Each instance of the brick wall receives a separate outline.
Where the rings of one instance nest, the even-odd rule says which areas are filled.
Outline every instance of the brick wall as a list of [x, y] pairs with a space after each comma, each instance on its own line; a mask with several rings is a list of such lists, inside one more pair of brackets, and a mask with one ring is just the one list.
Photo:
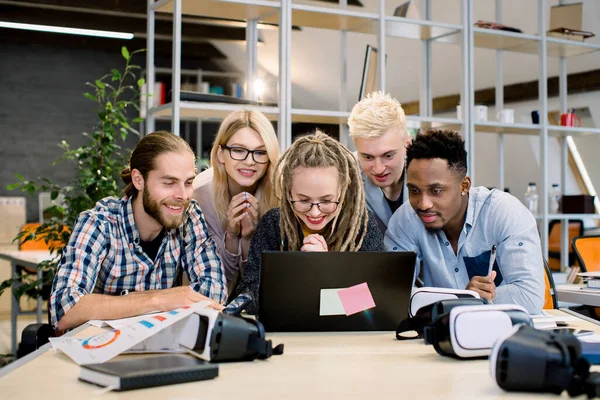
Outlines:
[[[56, 48], [38, 45], [20, 46], [2, 43], [0, 70], [0, 196], [24, 196], [20, 191], [8, 191], [6, 185], [15, 182], [15, 172], [31, 179], [43, 176], [61, 184], [67, 183], [74, 175], [74, 165], [65, 163], [53, 166], [53, 162], [61, 155], [62, 151], [58, 146], [61, 140], [67, 140], [74, 148], [86, 142], [81, 132], [90, 131], [98, 120], [95, 103], [84, 98], [82, 94], [87, 90], [84, 82], [92, 81], [115, 68], [121, 68], [125, 65], [120, 53], [120, 47], [116, 46], [114, 52], [108, 53], [93, 51]], [[37, 197], [27, 197], [27, 221], [38, 221]], [[131, 148], [137, 139], [131, 138], [126, 146]], [[139, 65], [145, 61], [142, 56], [136, 60]]]

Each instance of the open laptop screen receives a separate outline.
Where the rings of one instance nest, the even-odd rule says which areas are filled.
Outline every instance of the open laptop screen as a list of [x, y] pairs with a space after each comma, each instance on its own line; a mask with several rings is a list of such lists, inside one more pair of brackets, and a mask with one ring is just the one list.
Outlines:
[[259, 319], [268, 331], [369, 331], [394, 330], [402, 319], [408, 316], [409, 300], [413, 284], [416, 253], [410, 252], [263, 252], [262, 259], [259, 298]]

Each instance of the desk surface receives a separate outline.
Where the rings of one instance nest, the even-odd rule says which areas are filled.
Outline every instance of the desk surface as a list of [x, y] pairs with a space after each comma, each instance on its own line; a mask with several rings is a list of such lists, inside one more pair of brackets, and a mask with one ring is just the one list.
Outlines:
[[[221, 364], [218, 379], [125, 392], [106, 393], [102, 398], [125, 399], [201, 398], [206, 399], [300, 399], [323, 398], [329, 399], [346, 398], [423, 398], [492, 399], [510, 395], [513, 399], [540, 396], [524, 393], [506, 393], [499, 388], [489, 374], [488, 360], [458, 360], [439, 356], [432, 347], [424, 345], [422, 340], [397, 341], [391, 331], [370, 333], [311, 333], [273, 334], [269, 335], [275, 344], [283, 342], [286, 346], [284, 355], [261, 361]], [[3, 399], [24, 398], [65, 398], [88, 399], [100, 388], [78, 381], [80, 367], [64, 355], [50, 350], [0, 378], [0, 391]], [[599, 326], [583, 320], [569, 321], [570, 326], [600, 331]], [[88, 336], [98, 332], [99, 328], [88, 327], [76, 336]]]
[[557, 298], [560, 301], [571, 303], [600, 307], [600, 290], [588, 289], [581, 285], [573, 284], [565, 284], [561, 285], [556, 285]]
[[39, 263], [43, 261], [51, 259], [50, 251], [27, 251], [11, 250], [9, 251], [0, 251], [0, 259], [5, 259], [12, 263], [14, 262], [18, 263], [23, 264], [28, 267], [36, 268]]

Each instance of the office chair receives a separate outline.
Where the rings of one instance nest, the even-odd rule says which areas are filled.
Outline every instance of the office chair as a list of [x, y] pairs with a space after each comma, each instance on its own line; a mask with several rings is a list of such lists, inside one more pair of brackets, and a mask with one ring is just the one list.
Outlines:
[[[549, 268], [553, 271], [560, 271], [561, 267], [560, 263], [561, 257], [561, 220], [552, 220], [549, 224], [548, 249], [549, 250], [548, 261]], [[584, 229], [583, 220], [569, 220], [568, 225], [568, 234], [569, 238], [568, 243], [571, 243], [575, 237], [583, 235]], [[576, 257], [572, 245], [569, 249], [569, 253], [568, 260], [569, 266], [575, 265]]]
[[[573, 248], [582, 272], [589, 272], [600, 271], [600, 236], [577, 236], [572, 241], [572, 248]], [[577, 310], [579, 313], [581, 308], [581, 310], [587, 310], [592, 318], [600, 319], [600, 308], [588, 306], [584, 306]]]
[[[50, 323], [50, 315], [48, 307], [47, 314], [48, 323], [41, 323], [29, 324], [23, 331], [21, 337], [21, 341], [17, 350], [17, 358], [20, 358], [34, 351], [48, 342], [50, 337], [55, 337], [56, 333]], [[50, 246], [57, 243], [47, 243], [43, 237], [36, 240], [27, 240], [21, 239], [19, 242], [19, 251], [49, 251]], [[51, 293], [51, 283], [47, 283], [42, 286], [41, 295], [42, 300], [48, 301]], [[38, 223], [27, 223], [21, 228], [21, 232], [34, 232], [41, 225]], [[37, 271], [33, 269], [18, 265], [15, 267], [19, 275], [24, 273], [36, 275]], [[18, 313], [22, 313], [19, 305]]]
[[544, 267], [545, 275], [544, 273], [545, 289], [544, 302], [543, 309], [558, 309], [558, 303], [556, 295], [556, 289], [553, 277], [547, 261], [544, 258]]
[[581, 272], [587, 272], [600, 271], [600, 236], [577, 236], [572, 241], [572, 247], [574, 251], [581, 268]]
[[21, 358], [33, 352], [45, 344], [49, 342], [49, 338], [58, 336], [50, 323], [50, 315], [48, 309], [48, 323], [36, 323], [27, 325], [22, 332], [21, 339], [17, 351], [17, 358]]
[[[49, 244], [42, 238], [34, 240], [27, 240], [26, 242], [23, 236], [19, 241], [19, 251], [49, 251]], [[37, 275], [37, 269], [32, 269], [22, 265], [16, 265], [16, 271], [19, 276], [23, 274]], [[34, 232], [41, 225], [38, 223], [27, 223], [22, 226], [21, 232]], [[47, 301], [50, 295], [51, 287], [50, 285], [44, 285], [41, 290], [42, 296], [42, 300]]]

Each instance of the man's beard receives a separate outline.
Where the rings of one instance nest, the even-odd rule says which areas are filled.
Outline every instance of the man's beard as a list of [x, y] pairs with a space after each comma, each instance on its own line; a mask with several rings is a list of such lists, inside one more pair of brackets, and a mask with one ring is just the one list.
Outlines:
[[167, 230], [171, 230], [181, 226], [187, 214], [187, 211], [190, 201], [170, 202], [166, 202], [163, 204], [178, 207], [182, 206], [182, 211], [180, 215], [174, 215], [170, 218], [166, 218], [161, 211], [161, 204], [152, 197], [145, 183], [143, 194], [143, 205], [144, 211], [162, 225]]

